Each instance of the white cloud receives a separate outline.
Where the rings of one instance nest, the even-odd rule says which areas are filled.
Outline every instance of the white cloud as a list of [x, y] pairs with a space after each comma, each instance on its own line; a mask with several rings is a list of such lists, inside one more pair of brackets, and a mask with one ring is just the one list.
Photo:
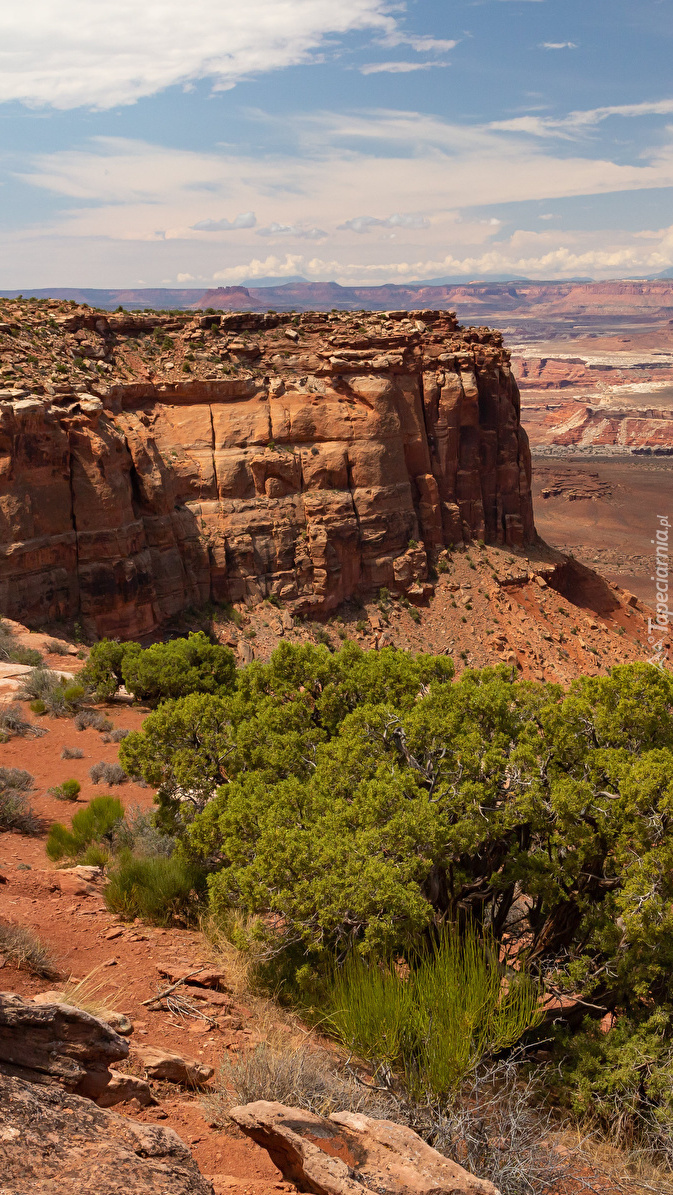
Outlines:
[[295, 225], [272, 222], [269, 226], [259, 229], [256, 235], [266, 237], [284, 236], [302, 239], [317, 240], [324, 239], [328, 234], [324, 231], [316, 227], [304, 227]]
[[563, 42], [544, 42], [540, 44], [540, 47], [548, 50], [552, 50], [573, 49], [578, 48], [576, 43], [569, 41]]
[[[49, 263], [47, 282], [68, 285], [123, 285], [140, 274], [151, 283], [177, 271], [237, 280], [282, 271], [268, 260], [253, 268], [261, 255], [260, 236], [283, 259], [279, 245], [310, 250], [310, 242], [325, 241], [324, 257], [294, 257], [286, 272], [342, 281], [429, 277], [442, 274], [527, 273], [535, 277], [584, 273], [603, 276], [654, 273], [672, 264], [672, 234], [608, 231], [583, 234], [559, 230], [548, 206], [559, 198], [673, 186], [673, 139], [665, 131], [631, 163], [612, 161], [606, 156], [558, 152], [551, 136], [530, 137], [527, 127], [453, 124], [422, 112], [379, 110], [347, 113], [320, 112], [295, 119], [296, 151], [254, 157], [229, 144], [213, 151], [185, 151], [123, 138], [96, 138], [73, 150], [36, 155], [19, 176], [25, 184], [63, 197], [51, 220], [16, 231], [0, 243], [3, 285], [38, 286]], [[541, 222], [528, 210], [525, 223], [538, 229], [503, 238], [493, 205], [542, 200]], [[599, 120], [612, 108], [571, 114], [566, 121]], [[470, 212], [483, 204], [491, 209], [484, 220]], [[619, 116], [641, 113], [642, 104], [619, 110]], [[380, 211], [383, 199], [390, 215], [351, 215]], [[271, 131], [280, 118], [267, 116]]]
[[103, 109], [132, 102], [166, 88], [212, 77], [217, 88], [230, 88], [243, 77], [311, 61], [329, 37], [359, 30], [376, 30], [383, 35], [394, 32], [396, 26], [390, 14], [390, 0], [245, 0], [189, 0], [64, 0], [31, 0], [31, 4], [7, 3], [0, 7], [0, 102], [13, 100], [65, 109], [84, 105]]
[[380, 73], [388, 73], [397, 74], [428, 70], [437, 67], [445, 67], [449, 65], [447, 62], [439, 61], [422, 62], [418, 63], [405, 61], [391, 61], [389, 62], [364, 64], [358, 68], [363, 75], [368, 75]]
[[376, 227], [391, 228], [404, 228], [415, 229], [426, 228], [430, 226], [430, 222], [427, 217], [396, 213], [384, 219], [367, 216], [358, 217], [348, 220], [336, 227], [340, 230], [346, 230], [355, 232], [359, 234], [367, 232]]
[[223, 218], [219, 220], [206, 219], [202, 220], [191, 226], [192, 231], [216, 232], [236, 230], [237, 229], [247, 229], [255, 227], [256, 223], [256, 217], [254, 212], [250, 211], [236, 216], [233, 221]]
[[494, 130], [529, 134], [542, 137], [571, 137], [580, 135], [611, 117], [636, 118], [645, 116], [673, 114], [673, 98], [659, 101], [645, 102], [639, 104], [606, 106], [593, 109], [573, 111], [563, 118], [551, 118], [528, 115], [505, 121], [491, 122], [487, 128]]
[[427, 35], [414, 35], [406, 34], [400, 30], [396, 30], [379, 39], [381, 45], [392, 46], [407, 45], [419, 53], [441, 53], [450, 51], [459, 44], [459, 40], [440, 39]]

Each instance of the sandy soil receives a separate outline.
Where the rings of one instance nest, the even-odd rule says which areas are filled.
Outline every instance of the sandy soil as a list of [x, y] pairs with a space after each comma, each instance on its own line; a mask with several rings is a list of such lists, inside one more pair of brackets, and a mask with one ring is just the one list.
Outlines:
[[[654, 584], [652, 580], [652, 548], [657, 514], [673, 516], [673, 464], [665, 459], [647, 461], [636, 458], [599, 459], [584, 460], [575, 457], [564, 462], [534, 457], [533, 494], [537, 530], [548, 543], [565, 552], [571, 552], [604, 576], [629, 589], [650, 606], [654, 603]], [[543, 491], [550, 489], [559, 491], [543, 498]]]

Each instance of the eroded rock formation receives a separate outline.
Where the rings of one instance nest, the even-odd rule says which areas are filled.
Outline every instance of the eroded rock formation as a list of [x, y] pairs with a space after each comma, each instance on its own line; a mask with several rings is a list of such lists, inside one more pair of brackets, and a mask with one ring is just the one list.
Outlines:
[[21, 1079], [0, 1075], [0, 1177], [4, 1195], [73, 1195], [188, 1195], [213, 1195], [213, 1185], [201, 1175], [186, 1146], [172, 1129], [138, 1122], [102, 1109], [89, 1101], [55, 1086], [41, 1087]]
[[[180, 323], [173, 361], [150, 368], [134, 341], [147, 336], [160, 317], [103, 318], [92, 312], [71, 315], [59, 331], [65, 351], [102, 359], [117, 378], [91, 380], [85, 393], [69, 385], [33, 385], [23, 394], [0, 392], [0, 612], [30, 624], [80, 617], [87, 634], [128, 637], [148, 634], [180, 610], [210, 600], [255, 602], [276, 594], [296, 612], [326, 613], [351, 595], [384, 587], [420, 595], [433, 553], [472, 537], [500, 544], [521, 544], [534, 538], [528, 443], [519, 421], [519, 394], [500, 335], [484, 328], [461, 330], [451, 312], [397, 312], [363, 322], [342, 315], [197, 317], [197, 324]], [[195, 376], [176, 382], [164, 379], [177, 366]], [[219, 355], [191, 352], [205, 336]]]
[[360, 1114], [337, 1112], [325, 1118], [302, 1109], [292, 1108], [277, 1102], [259, 1101], [231, 1109], [230, 1116], [243, 1132], [265, 1148], [285, 1178], [296, 1184], [299, 1190], [321, 1195], [500, 1195], [491, 1182], [476, 1177], [426, 1144], [413, 1130], [405, 1126]]

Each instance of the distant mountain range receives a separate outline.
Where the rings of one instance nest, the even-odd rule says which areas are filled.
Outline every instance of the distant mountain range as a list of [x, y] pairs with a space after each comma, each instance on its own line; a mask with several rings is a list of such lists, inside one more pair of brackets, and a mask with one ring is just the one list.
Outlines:
[[542, 281], [518, 278], [465, 281], [438, 278], [403, 284], [385, 284], [377, 286], [346, 287], [334, 282], [310, 282], [300, 276], [280, 279], [272, 277], [251, 280], [245, 285], [211, 288], [142, 288], [108, 289], [82, 288], [46, 288], [0, 291], [3, 298], [30, 297], [69, 300], [104, 309], [220, 310], [224, 311], [391, 310], [456, 309], [461, 319], [481, 320], [514, 316], [526, 319], [582, 318], [594, 315], [616, 317], [633, 314], [638, 318], [673, 316], [673, 269], [653, 279], [633, 279], [596, 282], [584, 278]]

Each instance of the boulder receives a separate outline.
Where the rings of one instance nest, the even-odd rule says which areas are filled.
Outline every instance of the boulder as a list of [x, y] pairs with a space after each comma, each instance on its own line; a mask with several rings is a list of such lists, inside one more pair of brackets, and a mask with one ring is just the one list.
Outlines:
[[207, 1082], [215, 1072], [213, 1068], [198, 1061], [158, 1047], [147, 1045], [134, 1048], [134, 1056], [139, 1060], [149, 1077], [194, 1086], [200, 1086]]
[[151, 1124], [143, 1124], [107, 1111], [58, 1087], [40, 1087], [17, 1078], [0, 1076], [0, 1182], [3, 1195], [109, 1195], [213, 1195], [213, 1187], [200, 1173], [185, 1144], [172, 1130]]
[[0, 993], [0, 1073], [17, 1075], [35, 1082], [58, 1082], [70, 1091], [76, 1091], [93, 1081], [92, 1076], [106, 1071], [111, 1064], [128, 1057], [129, 1049], [128, 1042], [102, 1021], [81, 1010], [62, 1003], [36, 1004], [12, 993]]
[[498, 1195], [496, 1188], [488, 1181], [477, 1178], [430, 1147], [410, 1128], [359, 1114], [341, 1112], [325, 1118], [275, 1102], [259, 1101], [232, 1109], [229, 1115], [243, 1132], [265, 1148], [285, 1179], [294, 1182], [301, 1191], [322, 1195], [487, 1195]]

